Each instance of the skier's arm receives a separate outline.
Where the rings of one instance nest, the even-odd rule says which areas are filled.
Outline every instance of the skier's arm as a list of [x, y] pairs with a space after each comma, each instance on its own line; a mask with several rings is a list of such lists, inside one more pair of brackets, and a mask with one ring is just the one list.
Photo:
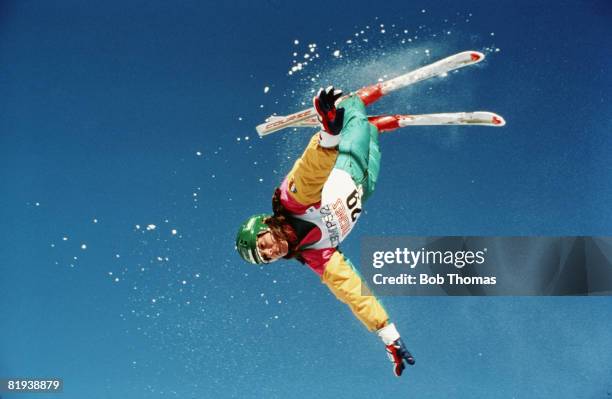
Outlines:
[[290, 196], [302, 205], [308, 205], [320, 202], [322, 189], [335, 163], [338, 153], [337, 147], [327, 148], [320, 145], [321, 138], [319, 132], [313, 136], [301, 157], [296, 162], [287, 177], [287, 186]]
[[370, 291], [366, 284], [350, 261], [340, 251], [335, 251], [325, 266], [322, 276], [322, 280], [339, 300], [347, 304], [356, 317], [371, 331], [378, 331], [389, 324], [389, 318], [387, 313], [377, 298]]
[[324, 249], [326, 250], [310, 251], [313, 253], [303, 253], [304, 259], [315, 272], [322, 272], [322, 280], [339, 300], [347, 304], [356, 317], [371, 331], [375, 332], [385, 345], [389, 358], [393, 364], [394, 375], [400, 376], [405, 368], [405, 364], [413, 365], [415, 362], [413, 357], [404, 344], [394, 324], [389, 322], [389, 318], [386, 311], [378, 300], [373, 294], [349, 260], [341, 253], [334, 249]]
[[341, 96], [343, 92], [330, 87], [325, 90], [321, 89], [313, 101], [323, 129], [313, 136], [301, 157], [297, 161], [287, 177], [287, 187], [291, 197], [302, 205], [311, 205], [320, 201], [322, 189], [335, 163], [338, 153], [338, 147], [344, 116], [344, 108], [336, 109], [335, 103]]

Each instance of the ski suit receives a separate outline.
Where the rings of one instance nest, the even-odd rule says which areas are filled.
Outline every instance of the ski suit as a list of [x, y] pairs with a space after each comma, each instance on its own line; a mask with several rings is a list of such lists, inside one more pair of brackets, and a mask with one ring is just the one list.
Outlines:
[[319, 145], [320, 137], [318, 133], [313, 136], [302, 155], [296, 162], [277, 191], [284, 213], [297, 233], [299, 245], [296, 258], [310, 267], [339, 300], [347, 304], [358, 319], [371, 331], [379, 330], [388, 324], [388, 315], [379, 301], [371, 292], [353, 265], [337, 247], [350, 232], [360, 215], [362, 205], [374, 190], [380, 167], [380, 151], [378, 145], [379, 130], [368, 122], [364, 104], [358, 96], [351, 96], [340, 103], [338, 107], [344, 107], [345, 112], [339, 147], [325, 148]]

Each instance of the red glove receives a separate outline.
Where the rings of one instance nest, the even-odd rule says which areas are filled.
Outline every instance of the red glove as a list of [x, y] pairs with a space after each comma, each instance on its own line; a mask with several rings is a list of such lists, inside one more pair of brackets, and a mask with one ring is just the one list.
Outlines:
[[318, 115], [319, 120], [323, 126], [323, 130], [332, 135], [338, 135], [342, 128], [344, 116], [344, 108], [335, 109], [335, 103], [342, 95], [342, 91], [331, 86], [326, 89], [320, 89], [317, 95], [313, 99], [313, 103]]
[[405, 368], [404, 361], [410, 365], [414, 365], [415, 361], [413, 357], [406, 347], [401, 338], [399, 338], [391, 344], [386, 346], [387, 352], [389, 358], [394, 364], [394, 374], [399, 377], [402, 373]]
[[391, 323], [376, 332], [386, 346], [387, 354], [394, 367], [394, 374], [399, 377], [405, 368], [404, 362], [410, 365], [415, 365], [415, 360], [404, 344], [394, 324]]

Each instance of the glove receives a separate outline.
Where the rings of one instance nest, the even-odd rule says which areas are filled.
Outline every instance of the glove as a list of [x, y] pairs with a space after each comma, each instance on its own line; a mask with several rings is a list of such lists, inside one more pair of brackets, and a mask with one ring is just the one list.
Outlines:
[[406, 347], [393, 323], [392, 323], [377, 331], [377, 334], [386, 346], [387, 354], [394, 367], [394, 374], [399, 377], [405, 368], [404, 362], [410, 365], [414, 365], [415, 361], [413, 357]]
[[344, 116], [344, 108], [335, 109], [335, 103], [342, 95], [342, 91], [331, 86], [326, 89], [320, 89], [317, 95], [313, 99], [313, 103], [317, 113], [320, 122], [323, 126], [323, 130], [328, 133], [335, 136], [339, 134], [342, 128]]
[[386, 346], [389, 359], [394, 363], [394, 374], [399, 377], [402, 373], [405, 368], [404, 361], [410, 365], [414, 365], [415, 361], [413, 357], [406, 347], [401, 338], [399, 338], [391, 344]]

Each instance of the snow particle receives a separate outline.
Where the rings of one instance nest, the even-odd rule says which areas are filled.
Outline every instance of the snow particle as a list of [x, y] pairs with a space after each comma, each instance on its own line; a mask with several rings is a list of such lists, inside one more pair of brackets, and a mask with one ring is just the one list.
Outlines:
[[176, 229], [172, 229], [171, 232], [172, 235], [176, 235], [177, 234], [177, 230]]
[[68, 239], [67, 235], [66, 237], [65, 235], [62, 239], [63, 241], [67, 241]]
[[270, 89], [269, 86], [265, 86], [264, 89], [264, 94], [268, 93]]
[[293, 43], [295, 44], [293, 45], [298, 45], [299, 44], [299, 40], [295, 39]]
[[150, 231], [155, 230], [157, 226], [153, 224], [149, 224], [148, 226], [147, 224], [146, 230]]
[[197, 151], [196, 154], [198, 156], [202, 156], [202, 152], [201, 151]]
[[86, 250], [87, 249], [87, 245], [86, 244], [82, 244], [81, 247], [82, 250]]
[[333, 52], [333, 56], [336, 57], [340, 57], [340, 50], [336, 50]]

